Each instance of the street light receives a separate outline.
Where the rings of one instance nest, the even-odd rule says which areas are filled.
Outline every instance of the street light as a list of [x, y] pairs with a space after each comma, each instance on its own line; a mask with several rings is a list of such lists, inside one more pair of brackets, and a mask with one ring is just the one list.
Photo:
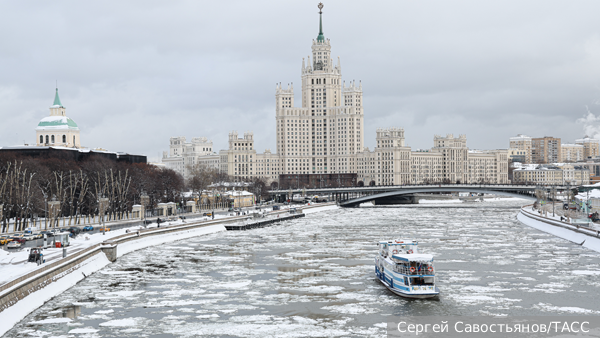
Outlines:
[[104, 215], [106, 209], [108, 205], [108, 198], [99, 198], [98, 202], [99, 204], [99, 208], [100, 214], [102, 218], [101, 220], [102, 224], [102, 229], [103, 235], [105, 235], [106, 229]]
[[140, 197], [140, 202], [142, 206], [142, 210], [143, 214], [142, 218], [144, 226], [146, 225], [146, 206], [149, 205], [149, 201], [150, 199], [148, 195], [144, 192], [142, 192], [142, 194]]

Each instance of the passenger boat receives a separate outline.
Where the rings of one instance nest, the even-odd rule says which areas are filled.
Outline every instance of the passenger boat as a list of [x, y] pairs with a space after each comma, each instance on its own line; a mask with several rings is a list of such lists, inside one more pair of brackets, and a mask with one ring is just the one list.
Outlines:
[[393, 241], [382, 241], [378, 243], [379, 247], [378, 253], [375, 259], [375, 270], [377, 278], [391, 291], [398, 295], [409, 298], [429, 298], [437, 296], [440, 291], [435, 285], [435, 270], [433, 262], [433, 256], [430, 254], [422, 254], [418, 252], [418, 242], [414, 240], [395, 240]]

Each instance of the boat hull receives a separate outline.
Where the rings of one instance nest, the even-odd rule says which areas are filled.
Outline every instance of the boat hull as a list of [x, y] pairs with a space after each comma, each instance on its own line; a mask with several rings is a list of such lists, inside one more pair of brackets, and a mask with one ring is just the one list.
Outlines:
[[388, 290], [399, 296], [412, 299], [424, 299], [436, 297], [438, 296], [440, 292], [436, 286], [434, 292], [421, 293], [413, 292], [407, 292], [403, 290], [393, 287], [383, 278], [383, 274], [380, 273], [376, 266], [375, 273], [377, 278]]

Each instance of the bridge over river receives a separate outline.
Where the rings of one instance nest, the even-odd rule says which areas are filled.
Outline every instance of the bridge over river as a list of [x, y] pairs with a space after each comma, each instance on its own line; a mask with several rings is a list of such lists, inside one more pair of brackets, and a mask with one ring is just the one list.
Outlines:
[[330, 200], [338, 201], [339, 205], [345, 207], [356, 207], [362, 203], [393, 198], [399, 198], [421, 193], [444, 193], [463, 192], [481, 194], [490, 194], [536, 200], [536, 191], [541, 191], [550, 196], [551, 192], [562, 192], [576, 187], [565, 185], [523, 185], [489, 184], [430, 184], [426, 185], [371, 186], [336, 188], [301, 188], [285, 190], [272, 190], [268, 192], [279, 201], [290, 200], [294, 194], [328, 196]]

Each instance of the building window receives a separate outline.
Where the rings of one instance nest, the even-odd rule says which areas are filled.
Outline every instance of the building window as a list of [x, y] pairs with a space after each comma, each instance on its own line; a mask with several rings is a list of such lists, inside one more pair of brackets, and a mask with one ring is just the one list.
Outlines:
[[66, 135], [63, 135], [62, 138], [62, 142], [64, 143], [68, 142], [66, 140]]
[[55, 137], [53, 134], [51, 137], [51, 142], [52, 144], [55, 143]]
[[44, 136], [40, 135], [40, 139], [39, 143], [41, 144], [45, 143], [43, 141], [43, 137]]
[[74, 147], [76, 143], [75, 142], [76, 139], [74, 135], [73, 138], [73, 145]]
[[49, 137], [47, 134], [45, 137], [46, 142], [44, 143], [48, 144], [49, 142]]

